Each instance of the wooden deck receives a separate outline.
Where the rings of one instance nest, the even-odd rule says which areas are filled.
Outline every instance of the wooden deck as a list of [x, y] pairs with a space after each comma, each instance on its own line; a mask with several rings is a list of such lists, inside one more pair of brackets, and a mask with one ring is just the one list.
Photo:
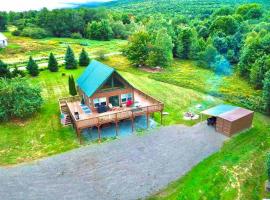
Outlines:
[[[116, 126], [116, 134], [117, 136], [118, 122], [122, 120], [128, 119], [132, 121], [132, 130], [134, 130], [134, 124], [133, 122], [135, 117], [138, 116], [146, 115], [147, 119], [149, 125], [149, 118], [150, 114], [157, 112], [161, 112], [161, 124], [162, 122], [162, 112], [164, 107], [163, 103], [148, 95], [139, 90], [135, 89], [134, 96], [135, 102], [134, 106], [130, 107], [123, 107], [115, 108], [115, 110], [108, 111], [104, 113], [100, 113], [94, 112], [88, 114], [84, 112], [81, 106], [80, 98], [78, 97], [67, 98], [63, 99], [59, 99], [60, 107], [66, 106], [72, 120], [73, 125], [76, 130], [78, 136], [80, 137], [80, 134], [83, 129], [94, 127], [97, 127], [100, 133], [100, 127], [105, 124], [114, 123]], [[79, 119], [76, 119], [74, 112], [79, 112]]]

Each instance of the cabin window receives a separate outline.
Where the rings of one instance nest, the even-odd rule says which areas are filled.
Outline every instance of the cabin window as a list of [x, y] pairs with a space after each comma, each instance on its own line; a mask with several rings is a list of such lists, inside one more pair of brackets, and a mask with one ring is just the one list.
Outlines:
[[119, 88], [123, 88], [125, 87], [123, 83], [119, 80], [118, 81], [118, 77], [114, 75], [109, 78], [108, 79], [103, 85], [101, 89], [102, 90], [109, 90]]
[[106, 99], [106, 97], [101, 97], [103, 98], [96, 98], [93, 100], [94, 104], [95, 109], [96, 108], [101, 105], [104, 106], [108, 105], [107, 104]]
[[121, 97], [121, 101], [122, 103], [126, 103], [128, 100], [132, 100], [132, 94], [130, 93], [126, 94], [122, 94]]

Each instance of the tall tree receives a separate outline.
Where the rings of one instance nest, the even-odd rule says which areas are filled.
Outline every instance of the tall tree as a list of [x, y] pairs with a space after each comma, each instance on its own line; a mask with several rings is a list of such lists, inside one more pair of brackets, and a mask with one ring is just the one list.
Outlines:
[[72, 75], [70, 75], [68, 80], [69, 86], [69, 91], [70, 95], [74, 96], [78, 94], [77, 93], [75, 82], [74, 79]]
[[0, 31], [5, 31], [7, 26], [8, 19], [7, 14], [6, 12], [0, 12]]
[[149, 47], [151, 43], [151, 39], [149, 34], [145, 31], [141, 31], [134, 34], [130, 37], [128, 45], [124, 53], [126, 54], [128, 58], [132, 63], [133, 64], [137, 66], [142, 66], [146, 64], [146, 61], [148, 58], [149, 53], [150, 49]]
[[181, 58], [186, 59], [190, 58], [190, 56], [192, 48], [192, 44], [193, 34], [191, 28], [187, 27], [183, 27], [178, 34], [177, 39], [175, 46], [175, 51], [176, 57], [177, 57]]
[[52, 72], [57, 72], [58, 70], [58, 63], [53, 53], [50, 53], [49, 58], [48, 65], [48, 69]]
[[28, 73], [32, 76], [38, 76], [39, 74], [39, 69], [37, 64], [33, 59], [31, 55], [29, 58], [29, 60], [27, 66]]
[[265, 75], [265, 77], [263, 83], [264, 84], [263, 89], [263, 98], [265, 106], [265, 109], [268, 114], [270, 114], [270, 69]]
[[147, 63], [150, 66], [165, 66], [169, 65], [173, 58], [172, 51], [173, 48], [172, 39], [168, 34], [166, 30], [167, 29], [160, 29], [162, 30], [158, 31], [155, 41], [155, 42], [151, 51], [148, 58]]
[[99, 22], [95, 21], [87, 25], [86, 31], [87, 33], [88, 38], [92, 39], [101, 40], [110, 40], [113, 34], [112, 28], [107, 20], [103, 20]]
[[84, 48], [83, 48], [80, 54], [79, 59], [79, 65], [82, 66], [88, 66], [90, 62], [90, 59], [88, 54], [85, 50]]
[[68, 69], [76, 69], [77, 67], [77, 61], [76, 61], [74, 53], [70, 46], [68, 46], [66, 51], [65, 58], [65, 68]]
[[7, 78], [11, 78], [11, 73], [8, 68], [8, 65], [1, 60], [0, 61], [0, 79], [2, 77]]

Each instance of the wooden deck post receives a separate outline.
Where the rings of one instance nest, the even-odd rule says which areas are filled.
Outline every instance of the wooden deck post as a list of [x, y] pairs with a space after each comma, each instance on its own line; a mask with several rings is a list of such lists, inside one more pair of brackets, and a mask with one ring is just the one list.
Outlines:
[[118, 121], [117, 112], [115, 115], [115, 124], [116, 134], [116, 138], [118, 135]]
[[81, 130], [76, 127], [76, 131], [77, 137], [79, 141], [80, 144], [82, 144], [81, 134]]
[[146, 113], [147, 117], [147, 130], [149, 127], [149, 111], [147, 106], [147, 115]]
[[101, 134], [100, 125], [98, 125], [98, 131], [99, 143], [101, 143]]
[[134, 132], [134, 115], [133, 111], [131, 111], [132, 113], [131, 119], [132, 127], [132, 132]]

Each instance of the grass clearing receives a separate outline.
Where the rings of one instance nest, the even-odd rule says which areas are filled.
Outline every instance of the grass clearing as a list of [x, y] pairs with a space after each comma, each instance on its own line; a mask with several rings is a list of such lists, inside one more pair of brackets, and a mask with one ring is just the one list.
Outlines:
[[3, 34], [5, 34], [8, 39], [9, 45], [4, 49], [0, 49], [0, 59], [4, 61], [9, 63], [18, 62], [22, 62], [27, 61], [29, 56], [33, 56], [34, 58], [47, 57], [51, 51], [57, 56], [63, 56], [65, 53], [67, 47], [69, 44], [74, 51], [77, 57], [83, 47], [91, 55], [97, 55], [98, 51], [103, 51], [104, 53], [108, 53], [117, 52], [121, 51], [122, 47], [128, 41], [122, 40], [118, 40], [116, 39], [108, 41], [100, 41], [85, 39], [60, 38], [55, 38], [35, 39], [19, 36], [13, 36], [9, 31]]
[[[40, 112], [34, 116], [24, 121], [16, 121], [0, 124], [1, 133], [0, 134], [0, 165], [6, 165], [19, 163], [33, 160], [50, 155], [60, 153], [75, 148], [79, 147], [75, 132], [70, 127], [64, 128], [61, 126], [59, 116], [58, 98], [68, 96], [68, 75], [72, 74], [76, 78], [82, 73], [85, 68], [81, 67], [75, 70], [65, 70], [62, 66], [59, 72], [53, 73], [47, 70], [41, 72], [39, 76], [35, 78], [27, 77], [32, 84], [39, 85], [42, 89], [42, 95], [45, 101]], [[198, 92], [161, 82], [148, 78], [148, 74], [139, 77], [137, 73], [144, 74], [136, 69], [130, 67], [126, 61], [122, 56], [114, 56], [105, 62], [115, 62], [113, 66], [117, 63], [119, 69], [123, 76], [140, 89], [159, 99], [165, 103], [165, 111], [171, 113], [163, 119], [166, 125], [178, 123], [189, 125], [196, 123], [195, 121], [183, 121], [183, 113], [193, 108], [198, 103], [206, 99], [206, 107], [208, 104], [213, 105], [220, 101], [212, 97], [207, 101], [208, 96]], [[154, 116], [159, 121], [159, 113]], [[116, 61], [121, 59], [121, 63]], [[65, 76], [61, 76], [64, 72]]]

